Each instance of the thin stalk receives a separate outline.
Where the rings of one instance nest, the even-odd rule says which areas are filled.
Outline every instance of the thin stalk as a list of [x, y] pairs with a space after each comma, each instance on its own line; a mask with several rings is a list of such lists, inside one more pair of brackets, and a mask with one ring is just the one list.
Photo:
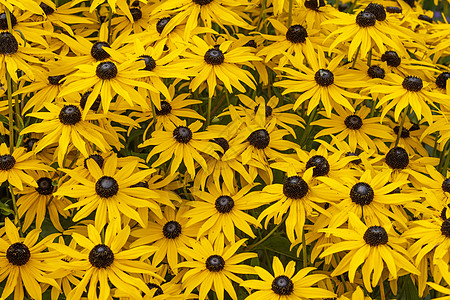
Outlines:
[[8, 30], [11, 33], [13, 33], [12, 24], [11, 17], [11, 13], [8, 8], [5, 7], [5, 11], [7, 20]]
[[385, 294], [383, 281], [381, 278], [379, 284], [380, 288], [381, 300], [385, 300], [386, 299]]
[[306, 242], [305, 231], [303, 227], [302, 234], [302, 245], [303, 263], [303, 268], [306, 268], [308, 266], [307, 255]]
[[266, 240], [272, 235], [273, 235], [280, 226], [284, 223], [288, 216], [288, 213], [286, 213], [283, 217], [283, 218], [279, 224], [275, 227], [262, 239], [256, 243], [250, 246], [246, 249], [248, 251], [256, 247], [262, 243]]
[[291, 26], [292, 22], [292, 18], [293, 4], [293, 0], [289, 0], [289, 7], [288, 22], [288, 29]]
[[6, 72], [7, 86], [8, 110], [9, 128], [9, 144], [10, 154], [12, 154], [14, 149], [14, 129], [13, 118], [14, 116], [12, 98], [12, 80], [10, 75], [7, 70]]
[[9, 187], [12, 200], [13, 204], [13, 208], [15, 216], [15, 223], [19, 228], [19, 233], [21, 237], [23, 237], [22, 226], [19, 215], [15, 196], [13, 190], [12, 186], [13, 185], [9, 184]]
[[445, 161], [442, 169], [442, 173], [446, 178], [447, 174], [447, 170], [449, 166], [450, 160], [450, 141], [447, 142], [447, 147], [443, 150], [445, 154], [447, 151]]
[[372, 53], [372, 49], [370, 49], [368, 55], [367, 66], [370, 67], [371, 65]]
[[310, 116], [309, 115], [308, 123], [306, 126], [305, 131], [299, 144], [303, 147], [307, 141], [309, 137], [309, 135], [312, 129], [312, 125], [311, 124], [315, 119], [317, 115], [318, 108], [316, 106], [312, 112]]
[[353, 69], [356, 63], [357, 59], [358, 58], [361, 46], [362, 45], [359, 45], [355, 54], [354, 59], [352, 65], [351, 69], [352, 68]]
[[404, 108], [404, 112], [400, 125], [399, 129], [395, 143], [395, 146], [396, 148], [399, 142], [404, 125], [404, 123], [407, 117], [410, 113], [411, 107], [409, 104], [407, 108]]
[[153, 124], [156, 131], [156, 124], [157, 120], [156, 113], [156, 109], [154, 103], [152, 102], [151, 95], [149, 90], [147, 90], [149, 99], [151, 105], [153, 117], [153, 122], [155, 124]]
[[111, 27], [112, 13], [112, 9], [108, 4], [108, 43], [111, 43], [111, 35], [112, 37], [111, 31]]
[[211, 108], [212, 98], [210, 97], [208, 97], [208, 101], [207, 114], [206, 126], [207, 128], [210, 124], [211, 120]]

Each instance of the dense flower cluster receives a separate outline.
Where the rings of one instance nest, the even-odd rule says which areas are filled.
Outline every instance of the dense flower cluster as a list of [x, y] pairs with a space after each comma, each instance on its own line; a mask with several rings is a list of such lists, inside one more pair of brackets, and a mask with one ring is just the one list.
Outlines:
[[330, 1], [316, 0], [94, 0], [0, 0], [0, 298], [5, 299], [250, 299], [340, 299], [450, 299], [450, 26], [445, 16], [450, 12], [448, 0], [437, 1], [391, 0]]

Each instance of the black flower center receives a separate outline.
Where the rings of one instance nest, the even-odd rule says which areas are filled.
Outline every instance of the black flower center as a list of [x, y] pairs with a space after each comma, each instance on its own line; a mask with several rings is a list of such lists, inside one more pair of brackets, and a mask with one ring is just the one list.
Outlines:
[[383, 6], [383, 5], [372, 3], [370, 3], [364, 10], [365, 12], [369, 12], [375, 15], [377, 21], [384, 21], [386, 18], [386, 12]]
[[267, 130], [263, 129], [259, 129], [251, 133], [247, 139], [250, 144], [251, 145], [258, 149], [263, 149], [265, 148], [269, 145], [270, 141], [270, 136]]
[[162, 101], [161, 102], [161, 108], [160, 110], [156, 108], [155, 107], [155, 111], [156, 115], [160, 116], [164, 116], [169, 114], [171, 112], [172, 108], [172, 107], [169, 102], [168, 102], [164, 100]]
[[422, 14], [418, 16], [418, 19], [425, 21], [429, 23], [433, 23], [433, 18], [430, 17], [426, 15], [425, 15]]
[[205, 62], [212, 65], [219, 65], [223, 63], [225, 58], [223, 53], [218, 47], [216, 48], [217, 47], [210, 49], [205, 53], [204, 58]]
[[118, 72], [118, 70], [116, 66], [113, 62], [103, 62], [99, 64], [96, 69], [96, 74], [100, 79], [104, 80], [111, 79], [115, 78]]
[[450, 219], [445, 219], [442, 223], [441, 227], [441, 231], [442, 235], [447, 236], [445, 237], [450, 237]]
[[247, 47], [257, 48], [257, 44], [256, 44], [255, 40], [250, 40], [242, 46]]
[[89, 261], [91, 265], [97, 268], [106, 268], [110, 266], [113, 262], [114, 260], [114, 255], [111, 249], [106, 245], [102, 244], [98, 244], [90, 251], [89, 256]]
[[224, 259], [220, 256], [218, 255], [212, 255], [208, 257], [206, 261], [206, 267], [209, 271], [214, 272], [218, 272], [224, 269], [225, 263]]
[[307, 195], [309, 188], [308, 189], [308, 184], [299, 176], [291, 176], [286, 179], [283, 185], [283, 193], [287, 198], [294, 199], [300, 199]]
[[48, 80], [49, 84], [54, 85], [60, 85], [62, 84], [61, 80], [66, 76], [64, 75], [58, 75], [54, 76], [48, 76]]
[[361, 128], [363, 124], [362, 119], [357, 115], [351, 115], [347, 116], [344, 122], [344, 123], [348, 129], [357, 130]]
[[216, 210], [220, 213], [229, 213], [232, 209], [234, 207], [234, 203], [233, 199], [229, 196], [225, 195], [222, 195], [217, 198], [215, 202], [215, 206]]
[[215, 138], [211, 140], [209, 140], [217, 144], [222, 147], [223, 151], [223, 153], [216, 151], [219, 155], [223, 155], [229, 148], [229, 144], [227, 140], [224, 138]]
[[[86, 109], [85, 108], [87, 101], [88, 98], [91, 93], [91, 91], [88, 91], [83, 94], [80, 100], [80, 105], [82, 109]], [[99, 94], [90, 108], [90, 110], [97, 112], [100, 106], [101, 102], [101, 97]]]
[[444, 219], [444, 221], [448, 219], [447, 216], [447, 209], [450, 208], [450, 204], [446, 204], [448, 205], [446, 206], [442, 209], [441, 214], [440, 216], [443, 221]]
[[394, 51], [386, 51], [381, 57], [381, 61], [386, 62], [388, 66], [394, 67], [398, 67], [401, 63], [401, 59], [398, 54]]
[[[0, 30], [7, 30], [9, 29], [8, 26], [6, 13], [1, 13], [0, 16]], [[10, 12], [11, 20], [11, 24], [13, 29], [16, 24], [17, 26], [17, 20], [15, 16], [11, 13]]]
[[[265, 108], [265, 114], [266, 118], [267, 118], [272, 115], [273, 110], [271, 106], [266, 105]], [[255, 106], [254, 111], [256, 115], [258, 108], [259, 110], [260, 105], [258, 104], [259, 105]]]
[[354, 156], [354, 157], [359, 159], [355, 159], [351, 162], [354, 164], [359, 165], [359, 164], [363, 162], [362, 161], [356, 153], [352, 152], [348, 152], [344, 155], [347, 157], [350, 156]]
[[415, 6], [415, 0], [405, 0], [406, 3], [412, 8], [416, 7]]
[[384, 79], [385, 75], [385, 70], [378, 66], [374, 65], [373, 65], [369, 67], [367, 73], [371, 78], [377, 78]]
[[294, 285], [291, 279], [284, 275], [282, 275], [275, 278], [272, 283], [272, 290], [277, 294], [282, 296], [286, 296], [291, 295], [294, 289]]
[[92, 154], [94, 155], [91, 155], [87, 158], [84, 161], [84, 166], [87, 170], [88, 169], [87, 165], [87, 161], [90, 159], [94, 160], [96, 162], [100, 169], [103, 167], [104, 161], [103, 157], [101, 155], [97, 154]]
[[163, 234], [165, 238], [170, 239], [174, 239], [178, 237], [181, 233], [181, 231], [182, 229], [180, 224], [176, 221], [170, 221], [166, 223], [163, 228]]
[[315, 74], [315, 80], [320, 86], [325, 87], [332, 85], [334, 82], [334, 76], [332, 72], [326, 69], [319, 69]]
[[441, 185], [443, 191], [446, 192], [450, 193], [450, 178], [446, 178], [442, 183], [442, 187]]
[[374, 197], [374, 192], [371, 186], [368, 184], [364, 182], [361, 182], [357, 183], [351, 188], [350, 193], [350, 197], [353, 202], [357, 204], [362, 206], [364, 205], [368, 205], [373, 201]]
[[435, 81], [437, 86], [442, 89], [446, 89], [446, 85], [447, 81], [450, 77], [450, 73], [448, 72], [442, 72], [444, 73], [439, 74]]
[[155, 289], [156, 289], [153, 295], [153, 297], [155, 297], [163, 294], [163, 290], [162, 289], [159, 285], [152, 283], [147, 283], [147, 287], [148, 286], [150, 290]]
[[31, 254], [29, 248], [24, 244], [20, 242], [16, 242], [18, 243], [11, 244], [8, 248], [6, 253], [6, 257], [10, 263], [16, 266], [21, 266], [26, 264], [29, 260], [31, 256]]
[[59, 115], [59, 119], [62, 124], [67, 125], [74, 125], [81, 121], [82, 115], [80, 110], [77, 106], [73, 105], [65, 105], [61, 110]]
[[170, 20], [172, 18], [168, 17], [164, 17], [159, 20], [158, 21], [156, 25], [157, 32], [161, 34], [167, 24]]
[[135, 7], [133, 8], [132, 9], [131, 7], [130, 12], [132, 16], [134, 22], [135, 20], [135, 22], [141, 19], [142, 17], [142, 12], [139, 8]]
[[314, 155], [308, 160], [306, 164], [306, 168], [308, 169], [313, 167], [313, 175], [314, 177], [327, 175], [329, 173], [330, 167], [329, 163], [326, 158], [320, 155]]
[[326, 6], [325, 5], [325, 1], [323, 0], [318, 0], [320, 1], [314, 0], [306, 0], [304, 3], [305, 7], [311, 10], [313, 10], [318, 11], [320, 7]]
[[50, 178], [46, 177], [42, 177], [38, 179], [37, 182], [38, 188], [37, 186], [36, 190], [40, 195], [49, 195], [53, 193], [54, 188], [52, 184], [52, 180]]
[[412, 125], [409, 130], [411, 133], [411, 131], [415, 131], [420, 129], [420, 126], [419, 125], [415, 123], [415, 124]]
[[398, 7], [390, 6], [388, 6], [384, 9], [386, 9], [386, 12], [391, 13], [402, 13], [402, 9]]
[[364, 240], [368, 245], [373, 246], [383, 245], [387, 243], [388, 241], [388, 235], [386, 231], [383, 227], [379, 226], [370, 226], [366, 231], [363, 236]]
[[303, 26], [299, 25], [294, 25], [290, 26], [286, 33], [286, 39], [291, 42], [294, 43], [303, 43], [305, 42], [308, 35], [306, 30]]
[[356, 19], [356, 23], [361, 27], [367, 27], [374, 26], [376, 22], [376, 17], [373, 13], [364, 11], [362, 11], [357, 15]]
[[402, 85], [404, 89], [405, 89], [409, 91], [417, 92], [421, 90], [423, 87], [423, 83], [421, 78], [414, 76], [407, 76], [403, 81]]
[[40, 5], [39, 5], [44, 12], [47, 16], [52, 14], [56, 11], [54, 9], [43, 2], [41, 2]]
[[35, 138], [30, 138], [25, 141], [24, 146], [25, 147], [27, 152], [28, 152], [32, 151], [35, 144], [35, 143], [39, 141], [39, 139]]
[[205, 5], [211, 4], [210, 3], [214, 0], [191, 0], [195, 3], [202, 6]]
[[104, 60], [110, 57], [110, 54], [106, 52], [103, 48], [104, 47], [110, 48], [110, 45], [106, 42], [95, 42], [91, 48], [91, 55], [95, 60], [100, 61]]
[[403, 169], [407, 167], [409, 163], [409, 158], [408, 154], [404, 148], [399, 147], [395, 147], [395, 148], [390, 149], [385, 158], [386, 163], [393, 169]]
[[130, 186], [131, 187], [136, 187], [149, 188], [149, 186], [148, 182], [144, 181], [140, 181], [142, 182], [139, 182], [135, 184]]
[[156, 62], [151, 56], [145, 55], [140, 56], [141, 59], [139, 60], [144, 60], [145, 64], [145, 68], [141, 69], [143, 70], [152, 71], [157, 65], [156, 66]]
[[[407, 138], [410, 137], [410, 133], [409, 130], [404, 127], [403, 126], [402, 131], [400, 136], [403, 138]], [[398, 135], [399, 131], [399, 126], [395, 126], [393, 129], [396, 135]]]
[[6, 55], [10, 55], [16, 53], [18, 50], [18, 43], [15, 37], [9, 32], [1, 32], [0, 35], [0, 54]]
[[188, 127], [184, 126], [179, 126], [173, 130], [173, 137], [175, 138], [177, 142], [185, 144], [189, 142], [192, 138], [192, 132]]
[[117, 182], [113, 177], [107, 176], [102, 176], [102, 177], [98, 179], [95, 186], [95, 190], [97, 194], [101, 197], [105, 198], [109, 198], [117, 194], [118, 190], [119, 190], [119, 186]]
[[1, 155], [0, 158], [0, 170], [7, 171], [13, 168], [16, 162], [15, 158], [11, 155], [7, 154], [5, 155]]

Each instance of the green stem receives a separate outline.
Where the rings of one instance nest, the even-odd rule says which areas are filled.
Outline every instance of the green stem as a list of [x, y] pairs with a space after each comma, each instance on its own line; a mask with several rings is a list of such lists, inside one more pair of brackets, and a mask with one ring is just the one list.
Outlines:
[[372, 49], [370, 49], [368, 53], [368, 55], [367, 66], [370, 67], [371, 65], [372, 53]]
[[9, 142], [10, 154], [12, 155], [14, 147], [14, 134], [13, 113], [12, 92], [12, 82], [10, 74], [6, 70], [7, 87], [8, 107], [9, 130]]
[[211, 108], [212, 98], [210, 97], [208, 97], [208, 101], [207, 114], [206, 126], [207, 128], [210, 124], [211, 120]]
[[303, 268], [306, 268], [308, 266], [307, 255], [306, 242], [305, 231], [303, 227], [302, 232], [302, 245], [303, 263]]
[[111, 32], [111, 28], [112, 12], [112, 8], [108, 5], [107, 4], [108, 10], [108, 43], [111, 43], [111, 36], [112, 36]]
[[292, 18], [293, 4], [293, 0], [289, 0], [289, 7], [288, 22], [288, 29], [291, 26], [292, 22]]
[[17, 227], [18, 225], [19, 229], [19, 233], [21, 237], [23, 237], [22, 226], [20, 219], [19, 212], [18, 214], [18, 209], [15, 196], [13, 190], [13, 188], [11, 184], [9, 184], [9, 187], [12, 200], [13, 204], [13, 208], [15, 216], [15, 222]]
[[[447, 170], [450, 162], [450, 139], [447, 143], [446, 147], [443, 150], [446, 155], [445, 161], [442, 169], [442, 173], [446, 178], [447, 174]], [[447, 152], [449, 153], [446, 153]]]
[[250, 246], [245, 250], [248, 251], [256, 247], [262, 243], [266, 240], [272, 235], [273, 235], [280, 226], [284, 223], [287, 218], [289, 213], [286, 213], [283, 217], [283, 218], [279, 224], [275, 227], [262, 239], [256, 243]]
[[352, 68], [353, 69], [356, 63], [357, 59], [358, 58], [361, 46], [362, 45], [359, 45], [355, 54], [354, 59], [352, 65], [351, 69]]
[[384, 287], [384, 283], [382, 278], [380, 278], [379, 286], [380, 288], [381, 300], [385, 300], [386, 299], [385, 294]]
[[156, 109], [154, 103], [152, 101], [151, 95], [149, 90], [147, 90], [149, 99], [151, 105], [153, 117], [154, 129], [156, 130], [157, 127], [156, 126], [157, 118], [156, 113]]
[[410, 113], [411, 107], [409, 104], [407, 108], [404, 108], [404, 112], [400, 125], [399, 129], [395, 143], [395, 147], [397, 147], [399, 142], [404, 125], [404, 123], [407, 117]]
[[8, 8], [5, 7], [5, 11], [7, 20], [8, 30], [11, 33], [13, 33], [12, 24], [11, 17], [11, 13]]
[[303, 147], [305, 145], [309, 138], [309, 135], [312, 129], [312, 125], [311, 124], [315, 119], [317, 115], [318, 110], [317, 106], [311, 113], [308, 120], [308, 124], [306, 126], [305, 131], [303, 135], [299, 144]]

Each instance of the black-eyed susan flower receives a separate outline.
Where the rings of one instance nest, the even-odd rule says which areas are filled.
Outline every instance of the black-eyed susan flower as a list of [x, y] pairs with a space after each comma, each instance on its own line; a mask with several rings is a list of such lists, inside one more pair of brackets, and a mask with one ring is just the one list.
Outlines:
[[246, 242], [246, 239], [242, 239], [231, 245], [224, 247], [224, 242], [223, 237], [219, 237], [213, 245], [207, 238], [201, 238], [200, 241], [193, 244], [191, 249], [182, 249], [181, 254], [189, 259], [178, 266], [189, 269], [184, 275], [182, 281], [183, 288], [185, 288], [185, 295], [190, 294], [196, 287], [199, 292], [198, 300], [204, 300], [210, 290], [214, 290], [219, 300], [224, 300], [224, 290], [226, 290], [229, 296], [234, 300], [238, 299], [234, 287], [233, 289], [232, 281], [239, 283], [244, 281], [234, 274], [254, 274], [255, 272], [251, 266], [245, 265], [240, 263], [246, 260], [257, 256], [257, 253], [243, 253], [235, 254], [241, 245]]
[[294, 60], [291, 61], [292, 65], [299, 71], [287, 67], [279, 68], [274, 68], [287, 74], [281, 76], [289, 79], [274, 82], [274, 86], [286, 88], [282, 94], [295, 93], [302, 93], [295, 101], [293, 109], [296, 110], [304, 102], [308, 100], [308, 105], [307, 114], [310, 115], [314, 108], [318, 107], [321, 102], [325, 109], [327, 117], [331, 116], [332, 108], [337, 105], [341, 105], [354, 113], [354, 109], [349, 100], [350, 99], [364, 99], [362, 95], [345, 90], [347, 88], [353, 88], [365, 86], [364, 82], [358, 80], [358, 76], [351, 70], [339, 65], [345, 55], [338, 55], [329, 62], [325, 57], [323, 52], [319, 51], [318, 57], [309, 60], [310, 68]]
[[209, 240], [213, 242], [221, 235], [225, 236], [226, 240], [232, 243], [236, 242], [236, 229], [240, 230], [252, 238], [256, 237], [250, 226], [259, 227], [259, 222], [252, 216], [244, 211], [258, 207], [261, 204], [251, 198], [253, 194], [249, 193], [253, 185], [244, 186], [238, 190], [229, 190], [224, 184], [220, 190], [211, 182], [207, 184], [207, 191], [196, 190], [192, 191], [196, 201], [189, 202], [191, 209], [185, 212], [183, 216], [189, 218], [187, 225], [197, 224], [201, 225], [197, 233], [197, 239], [206, 234]]
[[369, 151], [369, 149], [377, 149], [377, 145], [373, 141], [373, 137], [383, 139], [390, 142], [394, 141], [394, 138], [390, 132], [389, 127], [380, 123], [379, 117], [367, 118], [370, 112], [369, 108], [364, 106], [354, 112], [351, 112], [347, 109], [345, 109], [340, 106], [333, 107], [338, 114], [332, 114], [330, 119], [323, 118], [312, 123], [312, 125], [316, 125], [324, 128], [316, 134], [315, 138], [326, 136], [331, 134], [336, 136], [339, 140], [344, 140], [348, 139], [348, 143], [352, 152], [355, 152], [358, 147], [365, 151]]
[[[125, 216], [138, 222], [142, 227], [146, 227], [146, 223], [135, 209], [139, 207], [151, 209], [157, 216], [162, 217], [161, 209], [154, 200], [159, 201], [165, 201], [156, 193], [143, 187], [132, 187], [154, 171], [150, 169], [144, 170], [136, 170], [139, 161], [132, 161], [118, 170], [117, 165], [118, 160], [116, 155], [112, 155], [105, 160], [103, 171], [93, 159], [89, 159], [85, 162], [91, 176], [86, 178], [74, 170], [62, 169], [66, 173], [78, 183], [70, 182], [63, 184], [54, 195], [71, 197], [79, 200], [65, 209], [79, 208], [73, 219], [76, 222], [85, 218], [95, 211], [95, 226], [99, 231], [107, 223], [116, 229], [121, 227], [122, 219]], [[172, 205], [170, 201], [163, 203], [167, 205]]]
[[54, 172], [30, 171], [30, 174], [37, 183], [37, 187], [27, 187], [17, 193], [21, 195], [17, 200], [18, 212], [20, 217], [25, 216], [22, 230], [26, 231], [34, 221], [37, 228], [41, 228], [43, 222], [47, 212], [54, 227], [61, 232], [64, 230], [60, 223], [59, 216], [66, 218], [69, 217], [70, 213], [64, 209], [72, 203], [64, 197], [54, 197], [53, 192], [57, 189], [53, 184], [53, 180], [57, 180], [56, 174]]
[[356, 270], [362, 264], [362, 270], [364, 286], [369, 292], [378, 284], [384, 269], [386, 268], [394, 279], [398, 277], [400, 268], [416, 275], [420, 274], [419, 270], [410, 262], [409, 255], [405, 248], [406, 240], [399, 238], [392, 226], [366, 225], [354, 213], [349, 212], [349, 229], [324, 229], [324, 231], [330, 233], [343, 239], [343, 241], [334, 245], [330, 245], [321, 255], [322, 257], [346, 250], [349, 251], [339, 263], [339, 264], [332, 273], [332, 277], [347, 272], [351, 283], [354, 281]]
[[8, 278], [2, 292], [1, 297], [5, 299], [14, 291], [14, 300], [24, 299], [24, 288], [33, 299], [42, 300], [42, 290], [40, 284], [43, 283], [59, 288], [57, 282], [46, 275], [55, 268], [51, 263], [44, 263], [49, 259], [54, 259], [61, 255], [54, 251], [46, 251], [48, 244], [57, 236], [54, 234], [50, 234], [40, 241], [37, 242], [41, 229], [35, 229], [30, 231], [24, 239], [19, 237], [18, 230], [10, 220], [6, 217], [5, 222], [5, 230], [6, 236], [0, 237], [0, 278], [2, 281]]
[[24, 183], [37, 188], [37, 184], [34, 178], [25, 172], [25, 170], [45, 170], [49, 171], [53, 170], [51, 167], [47, 166], [37, 159], [31, 159], [35, 153], [29, 152], [27, 153], [24, 147], [15, 148], [12, 155], [4, 142], [0, 146], [0, 182], [2, 183], [8, 180], [8, 183], [22, 191]]
[[263, 299], [272, 300], [279, 299], [294, 300], [334, 298], [337, 295], [332, 292], [323, 288], [313, 287], [318, 282], [327, 278], [328, 276], [324, 274], [317, 274], [307, 275], [316, 268], [311, 267], [300, 269], [296, 274], [294, 261], [290, 261], [285, 269], [278, 257], [274, 257], [272, 265], [274, 276], [265, 269], [255, 266], [255, 273], [263, 280], [250, 280], [244, 281], [241, 285], [254, 291], [244, 299], [251, 300], [256, 300]]
[[198, 225], [191, 226], [187, 225], [189, 219], [183, 215], [190, 209], [188, 205], [182, 205], [178, 210], [167, 206], [164, 208], [163, 217], [161, 218], [153, 214], [152, 215], [152, 219], [156, 222], [150, 222], [146, 228], [136, 229], [131, 232], [131, 236], [138, 238], [129, 246], [133, 248], [137, 246], [149, 244], [158, 248], [153, 257], [152, 264], [156, 266], [158, 265], [166, 258], [171, 270], [176, 274], [178, 273], [178, 269], [177, 265], [180, 261], [179, 256], [179, 250], [182, 248], [186, 248], [194, 242], [200, 226]]
[[205, 41], [197, 36], [192, 37], [193, 45], [189, 48], [191, 52], [186, 51], [183, 55], [185, 58], [182, 63], [190, 67], [191, 70], [196, 73], [189, 86], [192, 91], [196, 91], [199, 87], [202, 91], [204, 88], [203, 83], [207, 83], [209, 98], [213, 97], [217, 84], [217, 80], [221, 81], [227, 90], [231, 93], [233, 92], [233, 87], [245, 94], [246, 88], [240, 83], [242, 82], [252, 89], [256, 89], [254, 76], [249, 71], [242, 68], [243, 65], [251, 65], [252, 61], [262, 60], [254, 54], [248, 51], [247, 47], [236, 47], [232, 48], [232, 41], [225, 41], [218, 45], [210, 45]]
[[160, 165], [174, 157], [171, 162], [170, 173], [173, 174], [177, 171], [182, 161], [187, 169], [193, 179], [195, 175], [195, 168], [194, 161], [200, 164], [201, 167], [206, 170], [207, 168], [206, 162], [200, 153], [206, 153], [214, 157], [218, 158], [216, 151], [221, 152], [222, 148], [209, 140], [215, 138], [214, 134], [210, 132], [198, 132], [202, 125], [201, 121], [197, 121], [188, 126], [183, 122], [176, 124], [168, 124], [167, 129], [154, 131], [151, 138], [138, 146], [141, 147], [154, 146], [147, 158], [148, 159], [159, 153], [159, 158], [151, 166], [156, 167]]
[[142, 299], [141, 291], [148, 294], [150, 291], [149, 287], [138, 277], [130, 276], [130, 274], [148, 274], [155, 277], [159, 277], [155, 272], [155, 268], [149, 264], [136, 259], [154, 252], [157, 248], [153, 246], [141, 246], [130, 249], [124, 249], [130, 234], [130, 229], [127, 225], [122, 230], [115, 231], [112, 226], [108, 226], [103, 239], [101, 238], [100, 233], [93, 225], [87, 225], [87, 237], [75, 232], [70, 235], [83, 250], [77, 250], [62, 244], [53, 244], [49, 247], [74, 259], [66, 263], [61, 263], [61, 270], [67, 269], [80, 271], [73, 275], [81, 278], [80, 282], [67, 296], [68, 299], [80, 299], [87, 287], [87, 295], [89, 299], [94, 299], [105, 300], [109, 299], [111, 289], [110, 284], [120, 290], [136, 299]]
[[43, 122], [32, 124], [21, 131], [21, 134], [34, 133], [43, 133], [44, 137], [38, 143], [34, 151], [38, 152], [47, 147], [56, 144], [60, 145], [57, 149], [57, 160], [60, 167], [63, 167], [64, 158], [69, 149], [69, 145], [72, 145], [81, 152], [84, 157], [89, 157], [87, 146], [91, 143], [94, 144], [103, 152], [111, 149], [111, 147], [104, 137], [110, 135], [106, 130], [94, 124], [93, 120], [97, 120], [106, 117], [100, 114], [89, 114], [84, 121], [82, 118], [82, 112], [79, 107], [71, 104], [65, 105], [61, 104], [57, 105], [48, 102], [45, 106], [49, 112], [38, 112], [28, 114], [31, 116], [43, 120]]

